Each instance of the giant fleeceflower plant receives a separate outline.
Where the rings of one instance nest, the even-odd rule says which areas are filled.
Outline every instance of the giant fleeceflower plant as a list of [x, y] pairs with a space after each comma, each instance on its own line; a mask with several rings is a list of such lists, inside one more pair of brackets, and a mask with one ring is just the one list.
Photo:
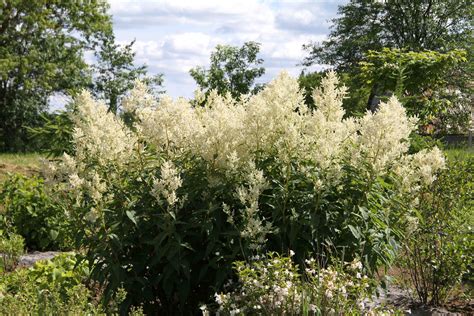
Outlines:
[[[118, 278], [108, 284], [128, 286], [125, 290], [138, 301], [146, 296], [139, 289], [166, 287], [166, 296], [159, 299], [162, 303], [175, 294], [184, 295], [182, 283], [187, 281], [189, 287], [200, 283], [199, 294], [207, 287], [218, 287], [224, 273], [231, 274], [231, 262], [262, 250], [294, 250], [299, 259], [316, 250], [324, 251], [323, 244], [344, 247], [347, 256], [361, 255], [373, 265], [390, 255], [394, 237], [385, 228], [404, 216], [390, 215], [402, 208], [390, 207], [402, 194], [413, 193], [434, 181], [439, 170], [444, 167], [444, 157], [437, 148], [408, 155], [409, 136], [416, 126], [416, 118], [408, 117], [401, 103], [394, 97], [381, 104], [377, 113], [368, 112], [361, 118], [346, 117], [342, 105], [346, 90], [331, 71], [313, 93], [316, 109], [307, 108], [297, 80], [284, 71], [258, 94], [235, 100], [229, 95], [221, 96], [212, 91], [203, 107], [197, 107], [184, 98], [162, 97], [157, 101], [140, 82], [121, 105], [134, 126], [127, 126], [120, 117], [107, 111], [105, 104], [84, 93], [77, 99], [74, 134], [75, 156], [66, 156], [50, 168], [51, 180], [57, 180], [71, 214], [75, 216], [82, 245], [90, 250], [90, 262], [95, 262], [98, 273]], [[142, 283], [127, 283], [128, 272]], [[156, 277], [153, 269], [166, 272]], [[202, 260], [213, 264], [203, 266]]]

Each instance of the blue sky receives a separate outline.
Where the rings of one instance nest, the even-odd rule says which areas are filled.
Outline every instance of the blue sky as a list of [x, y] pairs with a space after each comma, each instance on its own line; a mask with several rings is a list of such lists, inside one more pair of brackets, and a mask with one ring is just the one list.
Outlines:
[[251, 0], [229, 1], [225, 0], [217, 1], [157, 1], [147, 0], [143, 1], [109, 0], [113, 17], [115, 34], [118, 41], [124, 44], [135, 39], [136, 62], [147, 64], [151, 73], [163, 73], [165, 77], [165, 88], [168, 94], [174, 97], [182, 96], [191, 97], [196, 86], [189, 74], [189, 69], [196, 66], [208, 66], [211, 52], [217, 44], [241, 45], [246, 41], [253, 40], [261, 43], [260, 57], [264, 59], [265, 74], [259, 81], [264, 82], [271, 80], [279, 72], [284, 69], [295, 75], [299, 74], [302, 68], [299, 64], [306, 55], [302, 48], [303, 43], [324, 40], [329, 31], [329, 20], [336, 16], [338, 5], [346, 3], [348, 0], [322, 1], [256, 1]]

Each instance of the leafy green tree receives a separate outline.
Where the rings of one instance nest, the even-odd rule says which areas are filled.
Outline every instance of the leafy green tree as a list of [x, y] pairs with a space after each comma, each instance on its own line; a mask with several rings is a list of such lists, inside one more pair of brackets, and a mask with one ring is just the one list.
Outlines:
[[[74, 127], [74, 123], [72, 117], [72, 111], [70, 108], [56, 113], [41, 113], [41, 125], [33, 128], [29, 127], [28, 130], [31, 140], [35, 143], [37, 150], [45, 151], [49, 157], [58, 157], [66, 153], [71, 155], [74, 154], [74, 150], [72, 142], [72, 138]], [[67, 107], [72, 107], [72, 103], [71, 105]]]
[[[347, 113], [359, 114], [368, 109], [373, 110], [381, 98], [392, 93], [408, 95], [420, 101], [430, 89], [460, 91], [464, 95], [470, 95], [469, 81], [472, 71], [472, 49], [473, 45], [471, 21], [474, 8], [470, 0], [388, 0], [384, 1], [362, 0], [352, 0], [338, 9], [339, 16], [332, 20], [333, 24], [332, 29], [327, 40], [320, 43], [310, 43], [304, 46], [310, 53], [302, 63], [307, 66], [317, 63], [332, 65], [343, 75], [343, 81], [349, 87], [350, 95], [344, 102]], [[444, 95], [442, 103], [438, 94], [435, 99], [432, 92], [430, 98], [431, 105], [427, 107], [427, 102], [416, 102], [409, 105], [420, 116], [435, 119], [433, 109], [438, 108], [437, 114], [446, 113], [448, 104], [454, 104], [452, 97]], [[369, 85], [366, 77], [359, 75], [368, 69], [363, 69], [367, 63], [373, 62], [374, 52], [379, 52], [390, 60], [388, 51], [383, 48], [391, 48], [393, 53], [402, 59], [398, 61], [393, 60], [387, 64], [380, 64], [369, 72], [374, 76]], [[435, 52], [449, 54], [463, 48], [467, 53], [466, 57], [468, 65], [458, 62], [452, 63], [440, 56], [434, 57]], [[436, 73], [437, 85], [429, 84], [428, 72], [414, 71], [416, 67], [420, 69], [430, 69]], [[409, 91], [403, 91], [401, 83], [408, 84]], [[409, 72], [403, 71], [404, 67], [412, 68]], [[442, 68], [431, 67], [434, 63]], [[413, 89], [415, 82], [419, 89]], [[395, 76], [404, 75], [396, 80]], [[452, 67], [443, 67], [448, 64]], [[398, 82], [398, 86], [393, 85]]]
[[90, 75], [83, 55], [84, 49], [92, 49], [112, 31], [111, 20], [107, 12], [108, 6], [106, 2], [97, 0], [83, 1], [54, 1], [0, 0], [0, 150], [26, 150], [27, 133], [25, 127], [37, 124], [40, 113], [46, 111], [49, 97], [56, 93], [74, 95], [77, 91], [90, 84]]
[[325, 75], [324, 71], [319, 72], [315, 72], [305, 73], [303, 70], [298, 77], [298, 81], [300, 89], [304, 92], [305, 100], [305, 104], [311, 108], [315, 108], [314, 100], [313, 99], [312, 92], [315, 87], [319, 86], [322, 80]]
[[[366, 87], [366, 91], [375, 91], [377, 98], [381, 98], [385, 95], [395, 94], [405, 105], [410, 115], [418, 115], [422, 124], [427, 124], [433, 121], [452, 106], [454, 102], [462, 102], [462, 99], [456, 99], [455, 89], [449, 84], [451, 74], [450, 70], [467, 61], [465, 50], [454, 50], [444, 53], [429, 50], [417, 52], [385, 48], [380, 51], [368, 51], [364, 60], [359, 63], [359, 81], [362, 87]], [[376, 106], [375, 102], [370, 106]]]
[[251, 41], [246, 43], [241, 47], [226, 45], [217, 45], [215, 50], [211, 55], [211, 64], [209, 70], [202, 67], [196, 67], [190, 70], [190, 74], [199, 86], [207, 95], [211, 90], [215, 90], [221, 95], [229, 92], [234, 98], [238, 99], [243, 94], [255, 93], [259, 89], [259, 85], [255, 85], [255, 80], [265, 73], [265, 69], [259, 65], [263, 64], [263, 59], [257, 57], [260, 49], [260, 44]]
[[329, 64], [337, 67], [341, 71], [354, 70], [368, 50], [379, 50], [384, 47], [401, 48], [413, 51], [432, 50], [447, 51], [457, 48], [467, 48], [472, 42], [472, 31], [471, 22], [474, 9], [470, 0], [388, 0], [384, 1], [362, 0], [352, 0], [347, 4], [339, 7], [338, 13], [339, 17], [332, 20], [333, 24], [332, 29], [327, 40], [321, 43], [310, 43], [304, 46], [309, 51], [309, 55], [304, 61], [305, 66], [317, 63]]
[[116, 43], [113, 33], [101, 43], [100, 50], [96, 51], [97, 64], [93, 65], [94, 77], [93, 89], [97, 97], [105, 99], [111, 112], [116, 113], [118, 109], [121, 98], [133, 87], [135, 80], [139, 79], [147, 83], [151, 91], [158, 93], [162, 92], [158, 89], [162, 86], [163, 76], [161, 73], [154, 76], [147, 76], [147, 69], [146, 65], [135, 66], [134, 61], [136, 53], [132, 50], [134, 41], [124, 46], [122, 46]]

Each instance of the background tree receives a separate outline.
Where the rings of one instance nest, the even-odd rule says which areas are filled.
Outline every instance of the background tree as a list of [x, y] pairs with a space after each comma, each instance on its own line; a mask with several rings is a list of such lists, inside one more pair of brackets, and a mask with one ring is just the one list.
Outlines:
[[382, 21], [381, 17], [384, 5], [377, 1], [363, 1], [358, 0], [350, 2], [346, 5], [339, 6], [338, 11], [338, 18], [332, 19], [332, 24], [330, 33], [327, 40], [321, 43], [317, 42], [310, 42], [302, 47], [310, 53], [304, 60], [303, 65], [308, 66], [319, 63], [334, 66], [340, 71], [347, 71], [355, 67], [362, 58], [365, 52], [369, 50], [377, 50], [383, 47], [385, 43], [380, 36], [383, 30]]
[[[336, 68], [339, 73], [343, 73], [344, 82], [349, 88], [350, 93], [344, 104], [347, 114], [361, 114], [367, 109], [373, 110], [379, 100], [389, 94], [395, 93], [409, 95], [421, 101], [427, 91], [429, 78], [420, 78], [428, 75], [428, 73], [416, 71], [403, 73], [405, 83], [423, 81], [418, 90], [400, 91], [401, 85], [385, 84], [394, 80], [394, 66], [399, 71], [413, 62], [421, 69], [432, 69], [434, 52], [444, 53], [452, 57], [460, 52], [456, 49], [463, 49], [467, 52], [466, 59], [469, 65], [458, 63], [449, 63], [447, 59], [437, 61], [453, 67], [441, 67], [444, 72], [437, 71], [438, 83], [435, 87], [440, 91], [448, 88], [452, 91], [460, 91], [462, 95], [469, 95], [472, 89], [470, 87], [472, 63], [472, 29], [471, 24], [473, 9], [471, 1], [465, 0], [389, 0], [383, 1], [361, 0], [352, 0], [347, 4], [339, 7], [338, 12], [339, 16], [332, 20], [333, 24], [328, 39], [321, 43], [309, 43], [303, 47], [310, 53], [302, 63], [307, 66], [317, 63], [330, 65]], [[366, 74], [360, 76], [367, 64], [373, 62], [374, 52], [379, 52], [389, 59], [390, 51], [402, 59], [384, 64], [378, 63], [379, 68], [374, 68], [369, 72], [374, 76], [368, 85]], [[451, 96], [444, 96], [442, 104], [465, 102], [462, 100], [454, 101]], [[413, 108], [422, 111], [428, 109], [418, 103]], [[427, 112], [416, 114], [428, 117]], [[409, 52], [421, 53], [421, 55], [411, 54]], [[391, 51], [383, 48], [396, 49]], [[436, 102], [440, 101], [439, 95]], [[403, 67], [400, 63], [406, 63]]]
[[196, 67], [190, 70], [190, 74], [207, 96], [210, 90], [216, 90], [220, 94], [226, 94], [228, 91], [234, 98], [238, 99], [241, 94], [255, 93], [260, 87], [254, 84], [256, 79], [265, 74], [265, 69], [259, 65], [263, 64], [263, 59], [257, 57], [260, 49], [260, 44], [255, 42], [250, 41], [245, 43], [242, 47], [238, 47], [227, 45], [217, 45], [214, 52], [211, 55], [211, 64], [209, 70], [202, 67]]
[[94, 0], [82, 2], [70, 1], [51, 1], [1, 0], [0, 5], [0, 145], [0, 150], [24, 150], [26, 146], [27, 134], [25, 126], [36, 124], [40, 114], [48, 107], [48, 98], [55, 93], [73, 94], [90, 83], [90, 75], [83, 57], [84, 50], [93, 48], [112, 31], [110, 17], [107, 13], [108, 5], [105, 1]]
[[303, 62], [306, 66], [318, 63], [333, 65], [340, 71], [346, 71], [356, 68], [368, 50], [379, 50], [383, 47], [406, 49], [411, 51], [430, 50], [445, 52], [457, 48], [468, 48], [472, 42], [472, 30], [471, 23], [473, 11], [472, 1], [468, 0], [388, 0], [384, 1], [362, 0], [352, 0], [348, 4], [340, 6], [338, 10], [339, 17], [332, 20], [333, 24], [328, 39], [321, 43], [310, 43], [304, 46], [310, 54]]
[[403, 103], [409, 114], [418, 116], [422, 125], [434, 123], [439, 116], [447, 112], [449, 108], [461, 105], [470, 99], [468, 95], [460, 96], [455, 86], [450, 85], [451, 69], [456, 69], [458, 65], [466, 62], [466, 52], [462, 50], [453, 50], [446, 53], [431, 51], [422, 51], [418, 52], [384, 48], [380, 51], [368, 51], [364, 60], [359, 63], [359, 71], [358, 77], [361, 87], [365, 87], [367, 91], [372, 90], [375, 84], [380, 92], [379, 98], [384, 98], [380, 95], [395, 94]]
[[116, 113], [121, 99], [134, 85], [135, 80], [141, 80], [148, 84], [150, 90], [160, 94], [163, 81], [163, 75], [159, 74], [152, 76], [147, 76], [147, 69], [146, 65], [142, 65], [136, 66], [134, 62], [136, 53], [133, 50], [134, 41], [124, 46], [119, 45], [115, 41], [115, 36], [112, 34], [101, 43], [100, 50], [96, 51], [97, 63], [92, 66], [94, 73], [93, 91], [97, 97], [105, 99], [111, 112]]
[[315, 107], [312, 93], [314, 88], [320, 85], [322, 80], [325, 75], [325, 71], [315, 72], [306, 73], [303, 70], [298, 77], [298, 81], [300, 89], [304, 92], [305, 102], [310, 108], [314, 109]]

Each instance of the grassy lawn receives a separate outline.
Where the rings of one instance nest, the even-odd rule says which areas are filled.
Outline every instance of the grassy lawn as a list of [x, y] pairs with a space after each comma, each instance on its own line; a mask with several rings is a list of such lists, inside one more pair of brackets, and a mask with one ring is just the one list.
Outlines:
[[44, 157], [43, 155], [36, 153], [0, 153], [0, 183], [7, 177], [8, 173], [19, 173], [29, 175], [39, 172], [40, 163], [40, 159]]
[[449, 148], [442, 151], [446, 154], [448, 160], [457, 159], [466, 159], [470, 157], [471, 159], [474, 155], [474, 147], [472, 148], [468, 148], [464, 147], [466, 148]]

